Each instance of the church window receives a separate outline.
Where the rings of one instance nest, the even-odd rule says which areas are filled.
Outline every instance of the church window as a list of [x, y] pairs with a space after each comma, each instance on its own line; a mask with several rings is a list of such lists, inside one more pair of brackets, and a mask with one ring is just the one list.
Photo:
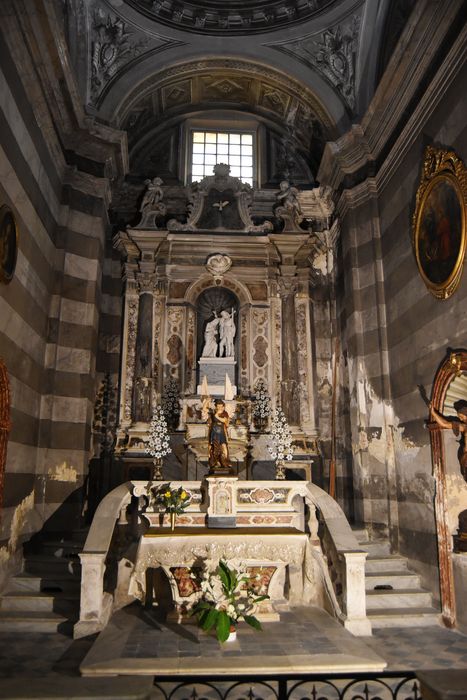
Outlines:
[[207, 131], [193, 130], [192, 135], [192, 148], [191, 169], [192, 181], [196, 181], [213, 174], [213, 166], [219, 163], [226, 163], [230, 165], [231, 169], [230, 173], [233, 177], [237, 177], [252, 186], [254, 174], [254, 134], [250, 132], [214, 131]]

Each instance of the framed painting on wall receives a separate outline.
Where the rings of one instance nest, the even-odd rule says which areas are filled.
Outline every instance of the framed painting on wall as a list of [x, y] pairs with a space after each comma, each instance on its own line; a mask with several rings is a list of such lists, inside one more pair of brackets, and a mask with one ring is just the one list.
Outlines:
[[454, 152], [441, 150], [430, 146], [426, 150], [422, 176], [416, 195], [416, 206], [413, 218], [413, 240], [416, 259], [420, 274], [430, 292], [438, 298], [445, 299], [452, 295], [460, 282], [466, 249], [467, 172], [461, 160]]
[[16, 265], [17, 255], [17, 227], [13, 212], [5, 205], [0, 208], [0, 282], [8, 284], [13, 277]]

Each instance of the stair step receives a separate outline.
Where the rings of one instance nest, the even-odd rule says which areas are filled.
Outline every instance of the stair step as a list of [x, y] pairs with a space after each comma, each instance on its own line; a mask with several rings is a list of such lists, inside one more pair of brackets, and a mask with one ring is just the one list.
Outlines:
[[42, 543], [37, 551], [37, 555], [42, 553], [47, 556], [55, 556], [68, 558], [73, 557], [79, 558], [79, 553], [83, 550], [84, 543], [71, 541], [70, 540], [64, 541], [57, 540], [53, 541], [46, 541]]
[[366, 573], [370, 573], [383, 572], [383, 573], [399, 571], [407, 571], [407, 559], [396, 554], [392, 555], [380, 556], [371, 555], [366, 559], [365, 568]]
[[57, 632], [59, 628], [70, 623], [67, 618], [53, 612], [38, 612], [0, 611], [0, 631], [36, 632], [51, 633]]
[[60, 557], [37, 555], [28, 555], [24, 563], [24, 571], [28, 573], [37, 574], [43, 574], [48, 576], [61, 573], [62, 574], [68, 573], [69, 574], [79, 576], [81, 569], [81, 567], [79, 559], [68, 559]]
[[13, 593], [22, 591], [54, 593], [79, 591], [80, 587], [80, 581], [78, 577], [67, 573], [63, 575], [46, 575], [40, 576], [25, 572], [14, 576], [9, 582], [5, 593]]
[[386, 572], [366, 573], [365, 580], [365, 586], [367, 591], [371, 591], [375, 589], [376, 586], [391, 585], [393, 589], [419, 589], [421, 588], [419, 575], [411, 572], [391, 571], [393, 572]]
[[404, 627], [421, 627], [435, 625], [440, 625], [440, 612], [431, 607], [423, 607], [421, 608], [400, 608], [369, 610], [367, 614], [373, 628]]
[[372, 556], [381, 556], [390, 555], [390, 547], [389, 542], [385, 541], [374, 541], [370, 542], [359, 542], [360, 547], [366, 551]]
[[416, 608], [431, 607], [432, 601], [432, 597], [430, 592], [422, 590], [413, 590], [398, 589], [394, 590], [376, 590], [367, 591], [366, 602], [367, 600], [367, 610], [386, 609]]
[[366, 528], [364, 527], [355, 526], [351, 526], [352, 531], [355, 536], [360, 544], [364, 544], [368, 543], [369, 539], [368, 538], [368, 532]]
[[48, 595], [44, 593], [23, 591], [14, 593], [4, 594], [0, 600], [0, 611], [47, 612], [53, 612], [63, 614], [75, 612], [79, 604], [79, 596], [70, 594]]

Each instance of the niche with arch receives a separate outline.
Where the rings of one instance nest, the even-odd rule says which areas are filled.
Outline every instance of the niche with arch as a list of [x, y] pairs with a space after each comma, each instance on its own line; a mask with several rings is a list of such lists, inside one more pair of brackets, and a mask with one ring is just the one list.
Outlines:
[[[238, 383], [238, 363], [240, 343], [239, 339], [240, 335], [239, 330], [239, 301], [236, 295], [230, 290], [224, 287], [218, 286], [210, 287], [202, 292], [196, 301], [197, 323], [197, 349], [196, 356], [199, 361], [203, 350], [205, 340], [204, 335], [207, 323], [213, 319], [213, 311], [214, 309], [219, 317], [221, 311], [226, 310], [230, 313], [233, 308], [235, 312], [236, 333], [234, 341], [236, 365], [236, 383]], [[201, 383], [202, 377], [198, 377], [198, 384]]]
[[[463, 600], [467, 594], [467, 558], [463, 566], [464, 571], [460, 580], [453, 568], [453, 536], [457, 532], [460, 513], [467, 508], [467, 484], [462, 472], [460, 460], [464, 447], [462, 437], [460, 443], [453, 430], [443, 429], [435, 422], [429, 424], [433, 466], [433, 475], [436, 483], [435, 498], [435, 509], [440, 575], [440, 589], [443, 620], [448, 627], [455, 626], [460, 610], [456, 611], [456, 600]], [[432, 406], [448, 420], [460, 420], [456, 411], [467, 403], [467, 349], [454, 352], [450, 352], [439, 368], [434, 381], [432, 395]], [[464, 617], [467, 625], [467, 613]]]

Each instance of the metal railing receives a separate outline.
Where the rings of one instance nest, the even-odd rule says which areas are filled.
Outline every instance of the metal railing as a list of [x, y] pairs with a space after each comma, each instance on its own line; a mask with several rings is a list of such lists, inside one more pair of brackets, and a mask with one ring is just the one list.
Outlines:
[[153, 696], [169, 700], [352, 700], [422, 700], [419, 683], [414, 673], [387, 672], [374, 674], [334, 675], [280, 676], [275, 677], [267, 676], [257, 678], [247, 677], [230, 677], [223, 676], [217, 680], [212, 677], [185, 677], [180, 682], [168, 677], [156, 677], [153, 684], [160, 694]]

